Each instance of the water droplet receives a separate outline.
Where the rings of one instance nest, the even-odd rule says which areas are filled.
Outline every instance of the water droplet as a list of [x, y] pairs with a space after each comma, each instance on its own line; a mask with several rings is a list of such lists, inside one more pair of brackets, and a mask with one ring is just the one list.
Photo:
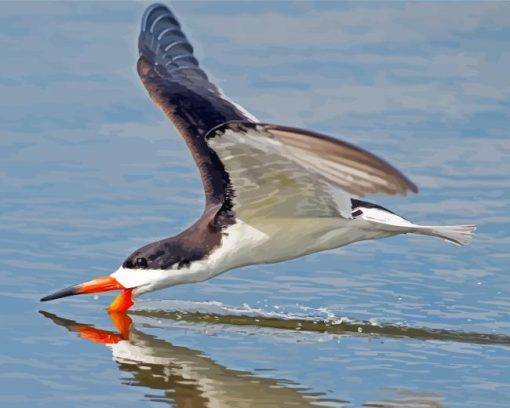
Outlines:
[[93, 298], [94, 300], [98, 300], [99, 299], [99, 295], [94, 295]]

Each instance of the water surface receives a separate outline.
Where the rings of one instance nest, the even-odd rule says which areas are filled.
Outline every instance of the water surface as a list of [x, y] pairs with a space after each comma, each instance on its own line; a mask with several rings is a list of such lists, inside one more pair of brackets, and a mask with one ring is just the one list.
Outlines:
[[510, 148], [509, 127], [510, 8], [507, 3], [314, 3], [176, 2], [172, 5], [206, 69], [227, 94], [264, 121], [314, 129], [360, 145], [390, 161], [420, 186], [420, 194], [409, 197], [377, 197], [371, 198], [410, 219], [425, 223], [478, 223], [475, 241], [465, 249], [425, 237], [400, 237], [358, 244], [280, 264], [245, 267], [201, 284], [181, 286], [146, 295], [127, 320], [112, 320], [104, 310], [113, 297], [109, 295], [77, 297], [43, 305], [37, 299], [56, 289], [111, 273], [130, 252], [145, 243], [177, 233], [201, 214], [203, 201], [200, 181], [188, 152], [172, 127], [148, 99], [135, 73], [137, 30], [146, 3], [53, 3], [3, 2], [0, 8], [0, 188], [0, 313], [2, 326], [0, 404], [11, 407], [212, 406], [327, 406], [506, 407], [510, 398]]

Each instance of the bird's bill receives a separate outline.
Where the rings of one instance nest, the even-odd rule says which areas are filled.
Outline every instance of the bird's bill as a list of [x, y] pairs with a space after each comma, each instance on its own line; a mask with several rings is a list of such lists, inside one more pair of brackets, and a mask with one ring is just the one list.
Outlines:
[[108, 311], [114, 320], [113, 316], [117, 314], [126, 312], [134, 303], [132, 296], [133, 289], [126, 289], [109, 305]]
[[48, 301], [70, 296], [91, 293], [95, 293], [108, 291], [115, 290], [124, 290], [128, 289], [122, 285], [114, 278], [110, 276], [107, 276], [94, 279], [85, 283], [69, 287], [53, 293], [47, 296], [42, 298], [41, 301]]

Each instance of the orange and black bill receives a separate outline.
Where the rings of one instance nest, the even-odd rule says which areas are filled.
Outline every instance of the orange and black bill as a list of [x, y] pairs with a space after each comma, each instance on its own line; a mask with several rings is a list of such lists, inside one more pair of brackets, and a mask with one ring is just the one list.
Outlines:
[[126, 288], [119, 283], [116, 279], [110, 276], [105, 277], [101, 277], [82, 284], [69, 287], [58, 291], [40, 299], [42, 301], [48, 301], [70, 296], [89, 293], [95, 293], [114, 290], [125, 290]]
[[114, 278], [110, 276], [98, 278], [82, 284], [66, 288], [44, 297], [39, 300], [44, 301], [48, 301], [70, 296], [91, 293], [96, 293], [115, 290], [120, 290], [124, 291], [113, 301], [108, 310], [115, 312], [126, 312], [134, 303], [132, 299], [132, 290], [134, 289], [124, 287]]

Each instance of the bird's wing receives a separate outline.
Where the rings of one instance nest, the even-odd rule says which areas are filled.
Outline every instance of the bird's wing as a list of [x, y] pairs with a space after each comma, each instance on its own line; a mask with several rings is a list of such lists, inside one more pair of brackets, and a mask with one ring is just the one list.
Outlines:
[[299, 129], [268, 124], [245, 122], [230, 122], [213, 129], [207, 136], [207, 142], [217, 155], [229, 175], [232, 191], [233, 208], [238, 218], [247, 219], [258, 217], [323, 217], [336, 216], [351, 217], [351, 197], [372, 194], [405, 194], [409, 191], [417, 192], [416, 186], [392, 166], [374, 155], [350, 144], [324, 135]]
[[199, 169], [206, 195], [205, 218], [216, 220], [218, 213], [227, 216], [221, 222], [229, 222], [233, 209], [238, 217], [266, 216], [285, 217], [308, 216], [350, 216], [350, 195], [382, 194], [405, 194], [408, 190], [416, 191], [416, 187], [393, 167], [371, 154], [344, 142], [322, 135], [297, 129], [258, 123], [241, 108], [227, 99], [216, 86], [211, 83], [193, 55], [193, 49], [170, 10], [163, 5], [152, 5], [144, 14], [139, 41], [138, 73], [155, 104], [170, 118], [185, 140]]
[[207, 132], [214, 127], [231, 120], [249, 120], [253, 119], [247, 113], [227, 99], [215, 85], [210, 82], [193, 54], [193, 49], [172, 12], [165, 6], [156, 4], [149, 7], [143, 16], [139, 41], [139, 50], [138, 73], [152, 100], [171, 120], [181, 134], [190, 150], [200, 172], [206, 195], [206, 212], [212, 209], [219, 209], [227, 212], [229, 183], [228, 176], [215, 152], [211, 150], [205, 139]]

